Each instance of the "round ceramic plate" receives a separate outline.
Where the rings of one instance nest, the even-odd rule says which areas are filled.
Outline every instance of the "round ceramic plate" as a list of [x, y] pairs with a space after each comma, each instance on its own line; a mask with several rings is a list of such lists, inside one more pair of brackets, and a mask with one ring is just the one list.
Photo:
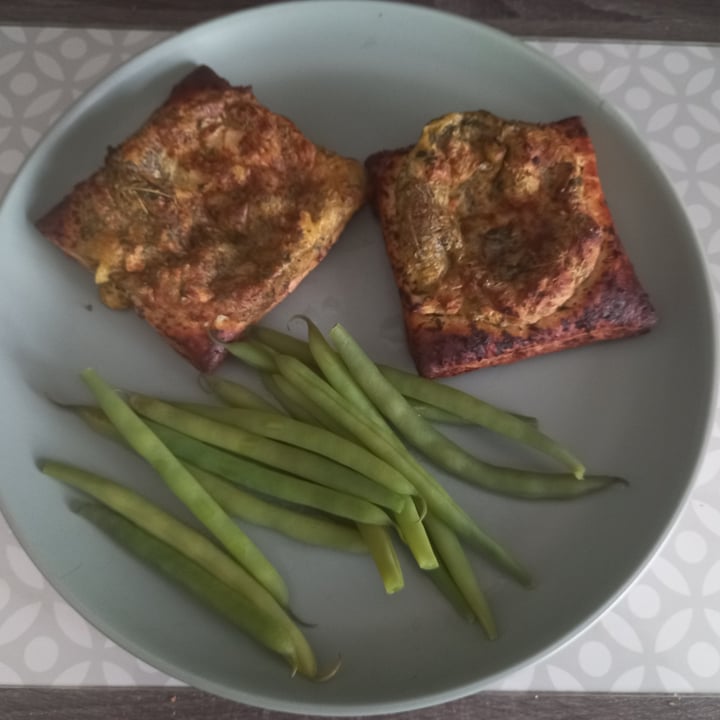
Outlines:
[[[675, 196], [640, 141], [605, 103], [553, 64], [519, 42], [472, 22], [404, 5], [304, 2], [239, 13], [192, 29], [139, 56], [87, 93], [41, 142], [9, 191], [0, 216], [0, 310], [4, 335], [0, 348], [2, 509], [32, 559], [65, 598], [108, 636], [147, 662], [192, 685], [244, 702], [273, 709], [320, 714], [365, 714], [405, 710], [467, 695], [567, 641], [613, 602], [655, 552], [683, 503], [704, 445], [714, 386], [714, 336], [709, 288], [696, 242]], [[114, 546], [68, 508], [72, 494], [35, 470], [38, 457], [61, 459], [108, 474], [183, 514], [153, 474], [139, 461], [47, 403], [45, 394], [68, 400], [88, 399], [77, 371], [91, 365], [116, 386], [175, 397], [199, 398], [195, 372], [132, 313], [111, 312], [100, 304], [90, 275], [41, 238], [32, 222], [103, 161], [105, 149], [130, 134], [189, 69], [203, 62], [236, 84], [251, 84], [262, 103], [290, 117], [313, 141], [355, 158], [414, 142], [425, 121], [450, 111], [484, 108], [505, 117], [537, 122], [582, 115], [596, 146], [602, 180], [621, 238], [659, 314], [659, 326], [646, 336], [573, 350], [456, 378], [452, 383], [504, 406], [539, 417], [544, 428], [574, 449], [594, 472], [623, 475], [631, 485], [568, 503], [516, 501], [490, 496], [441, 475], [465, 509], [527, 564], [537, 581], [534, 590], [525, 590], [471, 557], [496, 613], [501, 637], [489, 643], [478, 628], [463, 623], [403, 553], [406, 587], [387, 597], [369, 559], [308, 548], [258, 529], [250, 532], [288, 580], [296, 613], [316, 624], [306, 632], [323, 665], [342, 655], [342, 671], [326, 685], [290, 678], [285, 666]], [[324, 330], [341, 320], [378, 360], [409, 367], [399, 305], [376, 219], [367, 208], [354, 219], [330, 255], [266, 321], [281, 329], [296, 312], [311, 315]], [[538, 459], [478, 432], [464, 431], [456, 437], [487, 458], [548, 468]], [[249, 379], [241, 367], [227, 363], [222, 373]]]

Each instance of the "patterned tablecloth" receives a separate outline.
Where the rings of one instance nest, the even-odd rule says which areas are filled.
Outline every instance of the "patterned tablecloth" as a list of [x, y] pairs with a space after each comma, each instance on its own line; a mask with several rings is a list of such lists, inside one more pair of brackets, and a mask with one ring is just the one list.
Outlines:
[[[705, 461], [687, 505], [663, 549], [620, 601], [573, 641], [549, 657], [499, 682], [496, 689], [516, 690], [717, 692], [720, 685], [720, 424], [716, 421]], [[720, 284], [720, 47], [543, 41], [531, 44], [574, 72], [623, 113], [644, 138], [680, 196], [704, 249], [716, 292]], [[36, 570], [0, 516], [0, 685], [169, 685], [177, 682], [128, 654], [98, 633], [61, 599]], [[85, 90], [126, 59], [163, 38], [164, 34], [148, 32], [9, 27], [0, 29], [0, 194], [7, 187], [26, 155], [60, 113]]]

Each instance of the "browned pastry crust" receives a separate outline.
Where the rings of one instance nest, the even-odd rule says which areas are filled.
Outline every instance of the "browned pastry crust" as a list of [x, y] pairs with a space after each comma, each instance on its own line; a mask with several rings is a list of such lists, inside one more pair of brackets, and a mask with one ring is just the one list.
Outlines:
[[36, 224], [42, 234], [94, 273], [102, 301], [115, 310], [131, 307], [201, 371], [213, 370], [223, 358], [225, 352], [209, 338], [209, 330], [224, 341], [233, 340], [287, 296], [325, 256], [355, 211], [366, 201], [365, 171], [361, 163], [324, 150], [307, 139], [292, 122], [260, 105], [249, 87], [234, 87], [203, 65], [189, 74], [132, 137], [108, 152], [104, 166], [75, 189]]
[[426, 377], [452, 376], [473, 369], [506, 363], [596, 341], [627, 337], [648, 331], [656, 322], [655, 312], [618, 238], [599, 180], [594, 149], [580, 118], [574, 117], [545, 125], [501, 120], [488, 112], [451, 113], [428, 124], [415, 147], [377, 153], [366, 160], [371, 182], [371, 195], [382, 224], [387, 251], [401, 298], [409, 347], [419, 372]]

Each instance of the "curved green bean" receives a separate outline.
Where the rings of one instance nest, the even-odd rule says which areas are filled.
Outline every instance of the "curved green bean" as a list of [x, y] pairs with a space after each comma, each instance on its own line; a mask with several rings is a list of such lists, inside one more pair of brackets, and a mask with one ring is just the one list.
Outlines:
[[469, 542], [489, 560], [523, 584], [528, 585], [531, 581], [527, 572], [517, 560], [481, 529], [477, 525], [437, 481], [415, 459], [403, 446], [399, 447], [387, 439], [387, 435], [370, 422], [353, 406], [348, 404], [328, 383], [297, 359], [290, 356], [278, 355], [275, 359], [278, 370], [302, 392], [320, 405], [361, 443], [399, 471], [413, 484], [431, 509], [452, 528]]
[[223, 402], [233, 407], [237, 407], [261, 410], [269, 412], [281, 412], [278, 408], [261, 396], [243, 385], [227, 379], [214, 375], [202, 375], [202, 380], [214, 395]]
[[278, 572], [251, 540], [228, 516], [218, 504], [196, 480], [160, 439], [108, 384], [91, 369], [86, 369], [81, 375], [93, 394], [97, 402], [126, 442], [155, 469], [172, 491], [221, 543], [233, 557], [273, 595], [281, 605], [288, 605], [288, 592], [286, 584]]
[[304, 341], [289, 334], [261, 325], [254, 325], [249, 330], [249, 336], [256, 339], [277, 352], [294, 357], [313, 369], [316, 361], [308, 344]]
[[264, 386], [283, 408], [289, 416], [301, 421], [311, 424], [317, 423], [317, 419], [301, 403], [297, 402], [297, 398], [290, 392], [281, 381], [283, 378], [275, 373], [265, 372], [261, 372], [261, 378]]
[[417, 415], [400, 392], [386, 380], [383, 374], [357, 343], [342, 326], [336, 325], [329, 333], [340, 355], [354, 378], [384, 415], [408, 441], [435, 463], [457, 476], [474, 483], [492, 492], [528, 499], [564, 499], [584, 495], [604, 488], [617, 482], [616, 478], [600, 476], [585, 478], [583, 482], [575, 482], [575, 478], [570, 474], [541, 473], [497, 466], [484, 462], [473, 456], [440, 432], [424, 419]]
[[306, 323], [308, 334], [308, 348], [313, 359], [330, 385], [343, 397], [360, 411], [363, 415], [391, 437], [395, 438], [390, 427], [374, 405], [370, 401], [352, 377], [334, 349], [329, 344], [315, 324], [310, 319], [303, 316], [297, 316]]
[[260, 371], [274, 373], [276, 369], [273, 353], [267, 349], [260, 345], [251, 341], [239, 341], [231, 343], [220, 343], [228, 352], [248, 365]]
[[275, 601], [267, 590], [261, 585], [239, 564], [201, 533], [177, 519], [136, 492], [114, 481], [63, 463], [49, 461], [41, 464], [40, 469], [43, 473], [91, 496], [159, 539], [171, 545], [177, 550], [198, 563], [229, 586], [242, 593], [251, 601], [260, 606]]
[[241, 595], [234, 592], [209, 572], [166, 543], [159, 540], [116, 513], [100, 505], [90, 504], [77, 509], [81, 515], [107, 534], [120, 545], [185, 588], [202, 601], [242, 630], [260, 644], [283, 657], [293, 671], [314, 679], [318, 669], [300, 657], [293, 638], [285, 624], [278, 622], [275, 615], [251, 603]]
[[[250, 336], [256, 338], [265, 346], [277, 352], [295, 357], [310, 367], [314, 366], [315, 357], [310, 347], [310, 343], [273, 329], [258, 325], [253, 327], [250, 332]], [[454, 424], [482, 425], [476, 421], [459, 417], [451, 411], [447, 413], [426, 403], [420, 403], [410, 402], [426, 419]], [[495, 413], [500, 417], [508, 414], [514, 416], [518, 420], [526, 422], [537, 428], [538, 423], [537, 418], [518, 413], [507, 411], [483, 401], [479, 401], [485, 412]], [[426, 379], [387, 365], [377, 364], [382, 371], [386, 370], [399, 374], [403, 382], [405, 376], [418, 377], [423, 382], [431, 385], [440, 384], [435, 381]], [[337, 353], [325, 340], [325, 344], [332, 352]], [[388, 375], [388, 380], [392, 383], [394, 379]], [[412, 402], [412, 396], [407, 395], [408, 399]], [[402, 387], [396, 388], [402, 392]]]
[[[571, 452], [543, 433], [532, 424], [512, 413], [505, 411], [450, 386], [387, 366], [378, 366], [379, 371], [390, 384], [402, 395], [423, 402], [533, 448], [553, 458], [570, 469], [578, 479], [582, 479], [586, 468]], [[343, 330], [335, 335], [347, 332]]]
[[[411, 397], [402, 393], [415, 412], [422, 417], [431, 422], [436, 422], [444, 424], [468, 426], [483, 426], [479, 423], [425, 402], [415, 400]], [[511, 413], [514, 417], [523, 422], [530, 424], [536, 428], [538, 425], [537, 419], [533, 417], [516, 413]], [[387, 366], [377, 365], [382, 371]]]
[[346, 467], [319, 455], [246, 431], [235, 425], [231, 425], [204, 417], [194, 412], [188, 412], [168, 403], [141, 395], [132, 395], [129, 399], [131, 406], [142, 416], [201, 441], [323, 485], [397, 512], [404, 506], [405, 497], [391, 491], [373, 481]]
[[316, 663], [313, 653], [304, 636], [271, 594], [239, 564], [201, 533], [177, 519], [132, 490], [111, 480], [66, 464], [55, 462], [44, 462], [40, 468], [42, 472], [93, 497], [157, 539], [166, 543], [203, 568], [230, 588], [242, 594], [250, 603], [274, 616], [278, 623], [285, 626], [293, 641], [303, 674], [315, 675]]
[[455, 609], [459, 616], [468, 622], [473, 623], [477, 620], [475, 614], [458, 588], [455, 582], [443, 565], [439, 565], [437, 568], [427, 571], [427, 575], [436, 587], [445, 597]]
[[129, 448], [129, 446], [101, 408], [89, 405], [68, 405], [64, 407], [77, 415], [92, 429], [96, 432], [108, 438], [120, 442]]
[[188, 469], [205, 488], [231, 516], [255, 525], [265, 527], [304, 543], [352, 553], [367, 553], [368, 549], [356, 527], [338, 522], [329, 518], [299, 512], [286, 507], [268, 502], [215, 475], [187, 463]]
[[425, 520], [431, 539], [441, 558], [446, 569], [482, 626], [488, 638], [492, 640], [497, 638], [497, 630], [494, 618], [488, 602], [478, 584], [472, 569], [457, 537], [447, 526], [429, 513]]
[[279, 374], [262, 373], [265, 386], [279, 399], [283, 399], [289, 414], [294, 418], [302, 422], [324, 428], [338, 435], [342, 435], [343, 431], [321, 408], [310, 402]]
[[408, 398], [405, 396], [409, 404], [415, 412], [429, 422], [435, 422], [444, 424], [455, 425], [470, 426], [476, 424], [449, 412], [435, 406]]

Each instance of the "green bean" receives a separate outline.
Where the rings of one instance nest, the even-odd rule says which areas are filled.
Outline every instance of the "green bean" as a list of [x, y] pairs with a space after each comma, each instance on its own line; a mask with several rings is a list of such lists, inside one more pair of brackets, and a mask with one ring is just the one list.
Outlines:
[[425, 517], [425, 522], [432, 541], [448, 572], [480, 623], [489, 639], [496, 639], [497, 631], [492, 612], [487, 601], [478, 584], [472, 569], [457, 537], [446, 525], [437, 519], [430, 513]]
[[306, 507], [312, 508], [348, 520], [370, 524], [390, 524], [390, 518], [379, 508], [363, 500], [267, 467], [213, 447], [169, 428], [151, 423], [153, 430], [178, 457], [244, 488], [272, 497]]
[[317, 677], [317, 669], [314, 663], [310, 664], [299, 653], [287, 625], [279, 622], [274, 614], [254, 605], [240, 594], [236, 593], [201, 566], [167, 544], [157, 539], [116, 513], [100, 505], [91, 504], [77, 509], [78, 513], [110, 536], [113, 540], [149, 565], [159, 570], [168, 577], [183, 586], [195, 596], [242, 630], [260, 644], [284, 658], [294, 673], [298, 672], [311, 678]]
[[249, 332], [249, 336], [258, 340], [265, 345], [282, 354], [295, 357], [308, 366], [314, 369], [316, 361], [308, 344], [304, 341], [282, 332], [265, 326], [255, 325], [250, 328]]
[[438, 561], [434, 552], [422, 521], [418, 513], [414, 502], [410, 500], [406, 505], [402, 512], [394, 514], [402, 538], [412, 553], [419, 567], [424, 570], [430, 570], [438, 567]]
[[474, 483], [487, 490], [516, 497], [536, 499], [563, 499], [582, 495], [605, 488], [618, 480], [602, 476], [588, 477], [582, 482], [574, 482], [575, 478], [568, 474], [541, 473], [497, 466], [481, 461], [450, 440], [425, 420], [416, 414], [400, 392], [391, 385], [372, 361], [342, 326], [336, 325], [331, 331], [330, 335], [343, 360], [355, 379], [382, 413], [391, 421], [401, 435], [435, 463], [459, 477]]
[[531, 582], [527, 572], [516, 559], [481, 529], [477, 525], [446, 491], [413, 457], [408, 451], [388, 440], [386, 434], [381, 432], [353, 406], [348, 404], [330, 385], [297, 359], [290, 356], [279, 355], [274, 359], [280, 372], [301, 391], [326, 410], [361, 443], [403, 474], [411, 481], [431, 509], [451, 527], [496, 565], [525, 585]]
[[57, 462], [44, 462], [40, 467], [42, 472], [95, 498], [162, 541], [166, 542], [196, 562], [231, 587], [244, 594], [249, 600], [261, 606], [270, 601], [275, 602], [269, 592], [215, 544], [196, 530], [180, 521], [132, 490], [114, 481], [69, 465]]
[[301, 403], [297, 402], [297, 398], [285, 386], [284, 379], [275, 373], [265, 372], [261, 372], [262, 381], [264, 386], [273, 396], [284, 409], [288, 415], [300, 421], [312, 424], [318, 421]]
[[[167, 446], [171, 451], [187, 464], [191, 464], [225, 479], [233, 486], [241, 486], [252, 491], [297, 505], [314, 509], [347, 520], [369, 524], [380, 522], [386, 524], [390, 522], [390, 518], [377, 508], [353, 496], [334, 491], [225, 452], [158, 424], [149, 421], [148, 425]], [[96, 432], [116, 440], [122, 438], [99, 408], [87, 406], [73, 406], [73, 410]]]
[[[436, 422], [445, 424], [467, 426], [482, 426], [474, 421], [460, 416], [438, 407], [421, 401], [415, 400], [411, 396], [403, 394], [415, 412], [422, 417], [431, 422]], [[533, 417], [516, 413], [510, 413], [516, 418], [535, 427], [538, 425], [537, 419]], [[378, 365], [382, 372], [386, 366]]]
[[249, 345], [249, 349], [239, 349], [235, 356], [241, 359], [245, 357], [245, 362], [260, 372], [266, 389], [281, 403], [291, 417], [306, 423], [320, 426], [342, 435], [341, 429], [319, 408], [307, 402], [305, 398], [281, 376], [275, 372], [262, 369], [266, 364], [269, 368], [278, 352], [258, 340], [249, 339], [245, 342]]
[[304, 543], [352, 553], [367, 553], [368, 549], [356, 527], [338, 522], [328, 518], [303, 513], [265, 501], [258, 497], [242, 490], [236, 485], [190, 464], [185, 464], [192, 474], [231, 516], [253, 524], [265, 527]]
[[416, 413], [425, 419], [430, 422], [435, 422], [444, 424], [468, 426], [476, 424], [474, 423], [437, 407], [423, 402], [413, 400], [406, 397], [409, 404]]
[[438, 565], [437, 568], [427, 571], [427, 575], [436, 587], [445, 597], [455, 609], [459, 616], [468, 622], [473, 623], [477, 620], [475, 614], [458, 588], [457, 585], [443, 565]]
[[362, 446], [338, 436], [327, 430], [276, 414], [258, 411], [235, 408], [223, 408], [204, 405], [182, 403], [179, 407], [216, 421], [230, 425], [316, 453], [352, 469], [383, 486], [395, 493], [409, 495], [415, 492], [414, 486], [399, 472]]
[[202, 375], [202, 380], [216, 397], [228, 405], [238, 407], [261, 410], [269, 412], [280, 412], [275, 406], [253, 391], [240, 384], [218, 376], [212, 375]]
[[311, 403], [278, 373], [271, 374], [263, 372], [263, 376], [267, 378], [266, 386], [269, 390], [274, 386], [276, 393], [285, 398], [286, 408], [291, 408], [290, 415], [299, 421], [324, 428], [338, 435], [342, 435], [343, 431], [324, 411], [315, 404]]
[[393, 594], [404, 588], [404, 579], [399, 561], [389, 533], [386, 528], [379, 526], [358, 524], [358, 530], [365, 541], [383, 582], [384, 587], [387, 594]]
[[[243, 410], [183, 404], [183, 408], [212, 419], [230, 424], [307, 449], [330, 458], [353, 469], [398, 493], [412, 494], [416, 489], [403, 475], [362, 447], [326, 431], [275, 415]], [[437, 561], [414, 504], [409, 500], [403, 509], [395, 512], [395, 519], [408, 546], [422, 570], [437, 567]]]
[[[271, 347], [257, 340], [248, 340], [241, 342], [224, 345], [228, 351], [243, 362], [263, 374], [266, 388], [281, 402], [290, 415], [305, 422], [319, 425], [338, 434], [342, 434], [342, 428], [338, 427], [326, 413], [309, 399], [301, 401], [296, 391], [276, 374], [275, 356], [279, 353]], [[286, 345], [291, 345], [294, 339], [272, 330], [280, 338], [286, 337]]]
[[275, 355], [262, 347], [254, 346], [249, 352], [239, 348], [235, 355], [252, 366], [262, 369], [264, 364], [274, 364], [279, 371], [313, 402], [322, 407], [349, 432], [356, 437], [369, 449], [404, 474], [415, 486], [431, 508], [451, 527], [494, 564], [508, 573], [522, 584], [528, 585], [532, 582], [529, 574], [516, 559], [478, 526], [424, 468], [398, 443], [388, 439], [389, 433], [379, 433], [377, 426], [371, 424], [352, 406], [346, 406], [338, 393], [303, 363], [293, 356]]
[[[432, 405], [531, 447], [557, 460], [568, 467], [579, 480], [584, 476], [585, 466], [571, 453], [525, 420], [452, 387], [393, 368], [382, 366], [379, 370], [387, 381], [401, 394]], [[345, 329], [340, 329], [335, 336], [347, 335]]]
[[366, 501], [399, 512], [405, 504], [405, 497], [390, 491], [373, 481], [346, 467], [319, 455], [245, 431], [236, 426], [231, 426], [184, 410], [159, 400], [138, 395], [132, 395], [129, 400], [133, 408], [143, 416], [201, 441], [296, 475], [333, 489], [355, 496]]
[[390, 437], [395, 437], [385, 420], [351, 376], [335, 351], [329, 344], [315, 324], [309, 318], [298, 316], [306, 322], [308, 333], [308, 347], [312, 357], [327, 381], [337, 392], [360, 411], [369, 420], [375, 424], [382, 430], [388, 433]]
[[[295, 357], [313, 368], [315, 358], [309, 343], [292, 336], [273, 329], [258, 325], [253, 327], [250, 332], [250, 336], [258, 339], [266, 346], [278, 352]], [[412, 405], [418, 409], [419, 413], [430, 420], [455, 424], [482, 425], [474, 420], [460, 418], [455, 413], [435, 412], [440, 409], [425, 403], [412, 402], [412, 397], [407, 395]], [[496, 412], [500, 416], [509, 414], [520, 420], [537, 427], [538, 423], [537, 418], [500, 409], [485, 402], [479, 401], [485, 412], [491, 413]], [[394, 367], [378, 364], [382, 371], [389, 370], [388, 379], [392, 384], [394, 378], [389, 375], [399, 372], [402, 386], [405, 376], [418, 377]], [[419, 377], [422, 382], [433, 386], [438, 382]], [[334, 349], [325, 340], [325, 345], [331, 352], [336, 354]], [[402, 392], [402, 387], [396, 388]]]
[[273, 595], [282, 606], [288, 603], [288, 590], [282, 577], [250, 539], [227, 515], [213, 498], [207, 493], [160, 439], [135, 413], [111, 387], [90, 368], [80, 374], [100, 406], [127, 443], [154, 468], [173, 492], [221, 543], [233, 557]]
[[275, 363], [273, 354], [263, 347], [251, 341], [239, 341], [231, 343], [220, 343], [226, 350], [239, 359], [257, 370], [265, 372], [275, 372]]
[[68, 405], [64, 407], [77, 415], [92, 429], [96, 432], [106, 437], [120, 442], [129, 448], [129, 446], [101, 408], [95, 406], [85, 405]]
[[269, 592], [240, 565], [202, 534], [169, 514], [137, 493], [111, 480], [62, 463], [46, 462], [41, 465], [42, 472], [91, 496], [156, 538], [166, 543], [202, 567], [230, 588], [240, 593], [255, 606], [273, 615], [278, 623], [285, 625], [294, 641], [301, 665], [310, 674], [314, 674], [315, 660], [312, 652], [303, 635]]

